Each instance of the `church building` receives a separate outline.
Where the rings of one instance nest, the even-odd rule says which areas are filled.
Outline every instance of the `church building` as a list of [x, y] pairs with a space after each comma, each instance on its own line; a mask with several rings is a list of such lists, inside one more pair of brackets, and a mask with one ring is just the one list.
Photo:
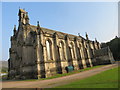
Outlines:
[[110, 64], [114, 62], [112, 54], [109, 48], [110, 47], [102, 48], [101, 49], [101, 45], [95, 38], [95, 41], [90, 40], [86, 32], [86, 38], [83, 37], [79, 35], [79, 36], [69, 34], [49, 29], [41, 27], [38, 21], [36, 26], [29, 23], [29, 18], [28, 14], [25, 10], [21, 9], [19, 9], [19, 14], [18, 12], [19, 20], [19, 24], [17, 29], [15, 25], [13, 31], [14, 33], [12, 37], [11, 35], [11, 48], [9, 49], [9, 53], [10, 57], [8, 61], [8, 68], [9, 66], [8, 73], [8, 78], [11, 79], [34, 79], [45, 78], [53, 76], [57, 74], [62, 74], [67, 72], [66, 68], [70, 66], [74, 67], [74, 70], [85, 69], [83, 68], [92, 67], [98, 65], [106, 64]]

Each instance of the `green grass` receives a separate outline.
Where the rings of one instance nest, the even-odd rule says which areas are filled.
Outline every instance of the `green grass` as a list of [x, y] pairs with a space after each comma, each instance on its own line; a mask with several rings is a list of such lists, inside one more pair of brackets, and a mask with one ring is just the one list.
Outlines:
[[[101, 73], [87, 78], [80, 80], [79, 80], [72, 82], [69, 84], [57, 87], [55, 88], [118, 88], [118, 68], [119, 67], [115, 68], [105, 71]], [[119, 68], [120, 70], [120, 67]]]
[[74, 71], [67, 73], [61, 74], [57, 74], [54, 76], [46, 78], [44, 79], [49, 79], [61, 77], [70, 75], [82, 72], [88, 70], [100, 67], [104, 66], [102, 65], [98, 65], [100, 66], [96, 66], [83, 69]]
[[37, 79], [33, 79], [21, 80], [2, 80], [5, 81], [33, 81], [44, 80], [56, 78], [70, 75], [82, 72], [88, 70], [95, 69], [93, 68], [98, 68], [106, 65], [99, 65], [97, 66], [87, 68], [74, 71], [67, 73], [61, 74], [57, 74], [54, 76], [53, 76], [46, 78]]

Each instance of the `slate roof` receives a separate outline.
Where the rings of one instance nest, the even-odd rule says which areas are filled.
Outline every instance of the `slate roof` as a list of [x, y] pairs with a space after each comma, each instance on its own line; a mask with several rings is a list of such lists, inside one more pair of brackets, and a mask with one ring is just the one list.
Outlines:
[[[65, 35], [69, 35], [67, 36], [71, 39], [74, 39], [76, 36], [78, 39], [83, 38], [85, 41], [86, 39], [80, 36], [78, 36], [74, 35], [61, 32], [54, 30], [49, 29], [41, 27], [41, 29], [44, 33], [53, 34], [56, 32], [57, 33], [59, 37], [64, 37]], [[31, 30], [33, 31], [37, 31], [37, 26], [31, 25], [30, 26]]]

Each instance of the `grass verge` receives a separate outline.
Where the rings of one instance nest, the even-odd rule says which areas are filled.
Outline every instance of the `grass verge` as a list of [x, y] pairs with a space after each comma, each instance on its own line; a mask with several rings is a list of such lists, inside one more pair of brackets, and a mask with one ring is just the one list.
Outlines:
[[96, 66], [83, 69], [73, 71], [68, 73], [58, 74], [57, 74], [54, 76], [46, 78], [42, 78], [42, 80], [51, 79], [61, 77], [70, 75], [78, 73], [89, 70], [96, 68], [98, 68], [103, 66], [105, 65], [98, 65], [100, 66]]
[[69, 84], [64, 85], [56, 87], [57, 88], [118, 88], [118, 68], [120, 69], [120, 67], [118, 67], [116, 68], [115, 68], [105, 71], [101, 73], [87, 78], [80, 80], [78, 80]]

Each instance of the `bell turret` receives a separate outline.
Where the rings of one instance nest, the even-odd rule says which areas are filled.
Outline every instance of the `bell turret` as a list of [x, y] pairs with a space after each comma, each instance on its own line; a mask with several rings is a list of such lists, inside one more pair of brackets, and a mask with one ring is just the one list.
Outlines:
[[29, 19], [28, 14], [25, 10], [21, 9], [19, 9], [19, 14], [18, 12], [19, 20], [19, 24], [29, 24]]

